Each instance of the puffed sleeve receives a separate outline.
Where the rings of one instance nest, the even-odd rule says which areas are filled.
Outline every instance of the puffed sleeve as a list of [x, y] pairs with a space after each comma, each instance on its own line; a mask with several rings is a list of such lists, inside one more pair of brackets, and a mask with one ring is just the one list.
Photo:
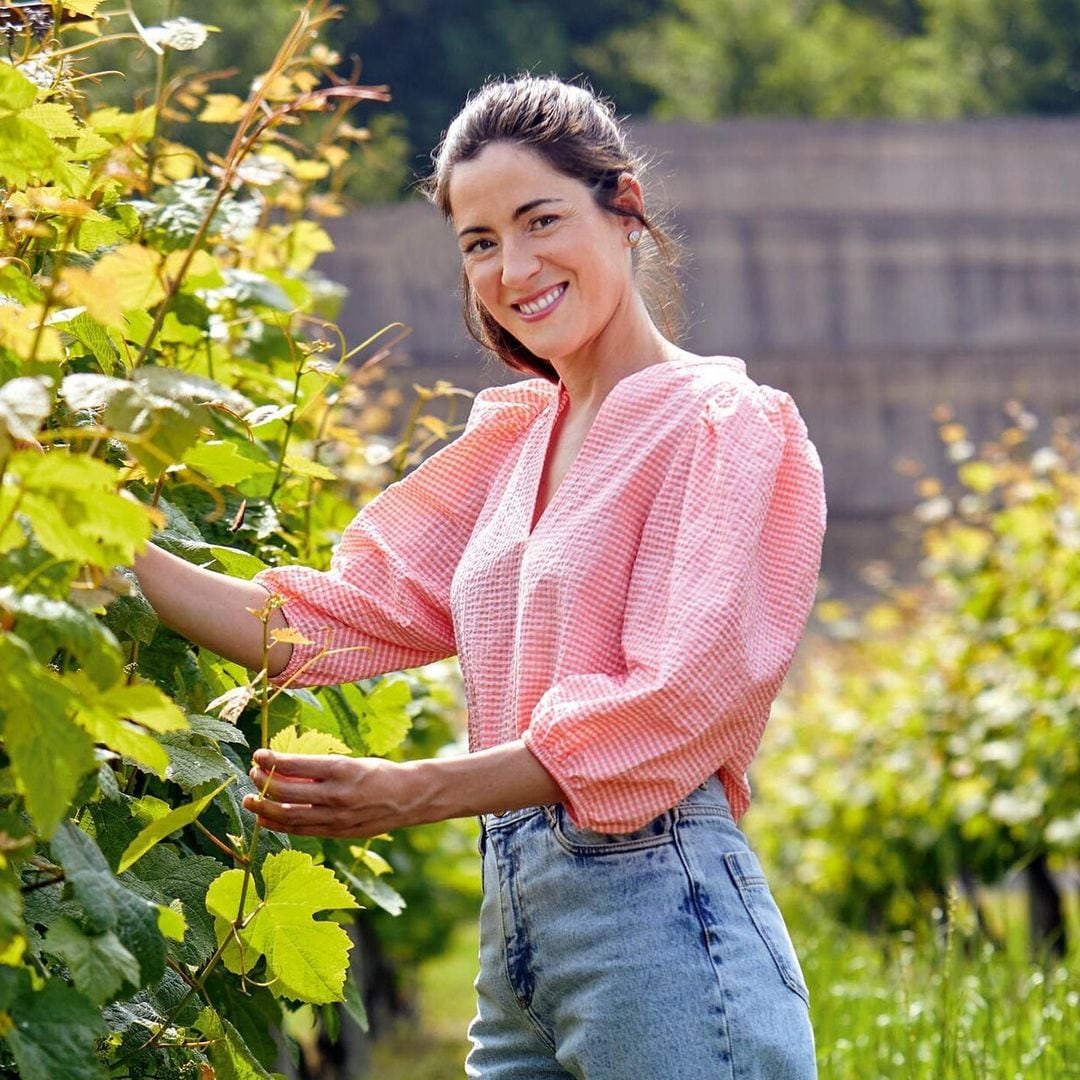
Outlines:
[[457, 652], [449, 605], [450, 581], [496, 475], [533, 419], [551, 398], [549, 386], [539, 379], [481, 391], [475, 398], [464, 433], [364, 506], [345, 530], [326, 572], [300, 565], [260, 571], [253, 580], [285, 600], [283, 611], [289, 625], [310, 640], [311, 645], [295, 645], [288, 665], [273, 681], [298, 686], [335, 684], [440, 660]]
[[582, 827], [608, 833], [632, 831], [669, 808], [715, 772], [721, 776], [736, 819], [750, 803], [747, 770], [806, 623], [815, 593], [826, 516], [821, 464], [794, 403], [786, 394], [745, 380], [716, 389], [686, 437], [646, 521], [631, 577], [622, 633], [625, 674], [578, 673], [556, 681], [535, 705], [523, 739], [563, 789], [571, 818]]

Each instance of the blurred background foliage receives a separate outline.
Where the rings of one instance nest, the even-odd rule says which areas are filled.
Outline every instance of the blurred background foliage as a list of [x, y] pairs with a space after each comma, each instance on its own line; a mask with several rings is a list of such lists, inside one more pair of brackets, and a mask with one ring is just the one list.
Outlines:
[[943, 909], [950, 884], [960, 882], [981, 928], [993, 940], [1003, 936], [984, 906], [982, 889], [1021, 869], [1027, 873], [1033, 942], [1065, 954], [1063, 901], [1050, 869], [1065, 869], [1080, 849], [1080, 446], [1074, 425], [1060, 419], [1039, 439], [1037, 418], [1013, 402], [1011, 422], [998, 440], [975, 450], [963, 426], [942, 408], [939, 431], [957, 470], [950, 484], [929, 476], [915, 478], [922, 499], [913, 512], [923, 554], [918, 582], [895, 582], [887, 565], [871, 565], [865, 574], [879, 597], [858, 611], [841, 601], [825, 600], [817, 609], [825, 635], [811, 637], [807, 654], [774, 715], [756, 771], [760, 796], [748, 826], [784, 877], [824, 901], [844, 921], [863, 928], [896, 930], [916, 926]]
[[[660, 0], [595, 0], [590, 4], [504, 0], [354, 0], [326, 36], [342, 75], [358, 67], [365, 83], [390, 85], [394, 99], [389, 110], [357, 110], [373, 138], [355, 154], [344, 183], [358, 202], [380, 202], [401, 197], [427, 169], [431, 149], [466, 95], [491, 75], [531, 71], [586, 77], [630, 115], [702, 121], [734, 116], [939, 119], [1012, 115], [1065, 115], [1080, 112], [1080, 0]], [[143, 21], [158, 21], [176, 12], [220, 28], [198, 55], [202, 72], [233, 72], [215, 81], [215, 89], [244, 95], [260, 57], [270, 54], [290, 21], [293, 0], [264, 0], [258, 5], [222, 5], [211, 0], [148, 0], [138, 6]], [[123, 65], [128, 79], [111, 84], [110, 93], [122, 97], [132, 87], [153, 85], [153, 56], [132, 60], [127, 48]], [[203, 127], [184, 133], [200, 150], [212, 145], [214, 135]]]

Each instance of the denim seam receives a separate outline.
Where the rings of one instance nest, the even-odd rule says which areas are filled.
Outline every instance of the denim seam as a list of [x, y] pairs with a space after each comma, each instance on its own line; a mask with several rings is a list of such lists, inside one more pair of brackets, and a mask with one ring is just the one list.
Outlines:
[[[500, 924], [502, 930], [504, 969], [511, 995], [521, 1011], [542, 1041], [554, 1052], [555, 1043], [552, 1037], [545, 1029], [531, 1007], [531, 997], [529, 1003], [524, 1002], [513, 977], [511, 966], [510, 938], [507, 932], [506, 912], [503, 897], [504, 876], [499, 867], [497, 850], [493, 852], [496, 871], [496, 886], [498, 890], [498, 905]], [[524, 921], [519, 901], [516, 905], [518, 916], [515, 922], [515, 930], [525, 933]], [[510, 902], [514, 905], [514, 882], [510, 879], [505, 879], [506, 892], [510, 897]]]
[[733, 880], [741, 902], [745, 908], [758, 934], [766, 946], [785, 985], [793, 992], [809, 1007], [809, 993], [783, 956], [763, 924], [748, 894], [751, 888], [767, 887], [767, 879], [761, 875], [743, 875], [731, 853], [724, 855], [724, 861]]
[[730, 821], [735, 821], [728, 806], [690, 803], [691, 804], [679, 804], [677, 808], [681, 817], [720, 817]]
[[734, 1080], [735, 1059], [728, 1020], [723, 979], [712, 948], [713, 933], [708, 924], [703, 912], [698, 888], [680, 832], [680, 826], [683, 808], [677, 806], [674, 811], [674, 819], [671, 833], [674, 845], [684, 872], [692, 904], [697, 918], [709, 964], [713, 972], [721, 1005], [721, 1015], [723, 1019], [723, 1038], [727, 1048], [728, 1062], [728, 1080]]

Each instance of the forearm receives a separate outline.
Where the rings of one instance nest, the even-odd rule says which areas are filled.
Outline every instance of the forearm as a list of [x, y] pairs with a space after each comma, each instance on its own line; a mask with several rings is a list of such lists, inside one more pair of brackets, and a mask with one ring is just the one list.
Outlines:
[[427, 822], [503, 811], [563, 801], [563, 793], [551, 775], [521, 740], [455, 758], [427, 759], [411, 764], [416, 773], [415, 791], [419, 792], [418, 819]]
[[[164, 623], [190, 640], [250, 669], [261, 669], [263, 662], [263, 625], [250, 611], [264, 608], [270, 595], [263, 587], [253, 582], [212, 572], [196, 566], [149, 543], [145, 553], [136, 557], [133, 567], [144, 595]], [[271, 645], [268, 656], [269, 672], [272, 677], [285, 668], [293, 646], [286, 644]], [[269, 629], [286, 628], [287, 620], [279, 609], [270, 614]]]

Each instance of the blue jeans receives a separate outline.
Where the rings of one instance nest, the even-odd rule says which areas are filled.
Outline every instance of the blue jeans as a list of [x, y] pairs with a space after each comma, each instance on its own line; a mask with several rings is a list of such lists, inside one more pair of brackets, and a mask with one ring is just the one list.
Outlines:
[[480, 921], [480, 971], [476, 981], [478, 1012], [470, 1027], [466, 1076], [491, 1080], [810, 1080], [817, 1076], [806, 985], [788, 934], [754, 853], [733, 820], [720, 783], [714, 778], [675, 807], [632, 834], [605, 835], [575, 827], [561, 804], [517, 810], [482, 818], [483, 900]]

